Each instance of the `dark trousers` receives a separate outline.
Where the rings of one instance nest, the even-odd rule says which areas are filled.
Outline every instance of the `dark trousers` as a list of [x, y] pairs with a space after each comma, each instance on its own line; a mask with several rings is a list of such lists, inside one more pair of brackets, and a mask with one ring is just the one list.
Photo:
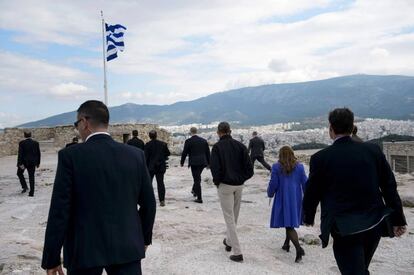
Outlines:
[[271, 170], [271, 166], [265, 161], [263, 156], [254, 156], [252, 157], [251, 155], [251, 160], [253, 167], [256, 160], [258, 160], [266, 169], [270, 171]]
[[379, 243], [381, 236], [379, 226], [361, 233], [345, 236], [342, 237], [336, 234], [332, 234], [334, 240], [333, 247], [334, 254], [338, 267], [342, 275], [365, 275], [370, 274], [368, 270], [369, 265]]
[[[35, 166], [29, 166], [31, 167], [26, 167], [29, 177], [30, 190], [29, 194], [32, 195], [34, 194], [35, 186], [34, 188], [35, 182]], [[20, 183], [22, 187], [24, 190], [28, 189], [27, 184], [25, 179], [24, 174], [25, 169], [21, 169], [19, 166], [17, 170], [17, 175], [20, 181]]]
[[141, 262], [140, 260], [135, 262], [117, 265], [113, 265], [105, 267], [95, 267], [86, 269], [74, 270], [69, 270], [67, 271], [67, 275], [101, 275], [104, 268], [108, 275], [140, 275], [142, 274], [141, 267]]
[[197, 197], [197, 199], [202, 200], [201, 180], [201, 174], [204, 168], [204, 166], [191, 166], [191, 170], [194, 182], [192, 190], [193, 190]]
[[165, 200], [165, 191], [164, 178], [164, 174], [166, 173], [160, 173], [150, 172], [151, 182], [153, 181], [154, 176], [154, 174], [157, 182], [157, 187], [159, 200], [160, 202]]

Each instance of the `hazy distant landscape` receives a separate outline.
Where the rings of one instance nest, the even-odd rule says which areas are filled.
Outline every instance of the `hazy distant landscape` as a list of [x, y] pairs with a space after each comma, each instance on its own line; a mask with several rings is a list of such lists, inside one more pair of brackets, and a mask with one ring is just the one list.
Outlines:
[[[332, 143], [328, 133], [327, 122], [325, 117], [324, 127], [310, 128], [311, 126], [297, 122], [281, 123], [268, 125], [254, 126], [246, 126], [234, 125], [231, 136], [247, 145], [253, 131], [257, 131], [265, 142], [267, 148], [266, 152], [271, 155], [276, 155], [280, 147], [286, 145], [294, 146], [299, 144], [318, 143], [328, 145]], [[405, 136], [410, 140], [414, 140], [414, 121], [410, 120], [369, 119], [366, 119], [355, 123], [358, 127], [358, 134], [364, 141], [368, 141], [393, 135]], [[207, 139], [212, 146], [218, 139], [216, 132], [217, 123], [210, 124], [193, 124], [174, 126], [161, 126], [165, 129], [172, 133], [173, 153], [180, 154], [184, 143], [185, 139], [189, 137], [189, 130], [193, 125], [199, 129], [199, 135]], [[292, 130], [292, 128], [298, 128], [302, 125], [306, 130]]]
[[[154, 123], [162, 125], [182, 125], [194, 123], [205, 124], [224, 120], [244, 126], [259, 125], [266, 125], [278, 123], [301, 122], [289, 130], [301, 130], [309, 128], [317, 128], [326, 123], [327, 112], [333, 108], [344, 106], [350, 107], [358, 118], [375, 118], [401, 120], [414, 119], [414, 77], [403, 76], [352, 75], [323, 80], [297, 83], [264, 85], [255, 87], [250, 87], [215, 93], [192, 101], [180, 102], [168, 105], [141, 105], [129, 103], [110, 108], [111, 123]], [[74, 111], [49, 117], [41, 120], [30, 122], [20, 125], [22, 127], [35, 127], [65, 125], [72, 124], [76, 115]]]
[[[247, 145], [253, 131], [257, 131], [266, 143], [268, 154], [276, 153], [281, 146], [285, 145], [306, 147], [314, 143], [318, 149], [331, 144], [327, 127], [327, 116], [330, 109], [343, 106], [351, 108], [355, 113], [359, 136], [365, 141], [380, 139], [389, 135], [396, 135], [414, 137], [414, 77], [401, 76], [352, 75], [322, 80], [298, 83], [265, 85], [238, 89], [216, 93], [192, 101], [180, 102], [168, 105], [141, 105], [129, 103], [110, 108], [111, 123], [154, 123], [169, 131], [172, 135], [173, 153], [180, 154], [190, 127], [195, 125], [199, 130], [199, 134], [208, 140], [211, 145], [217, 141], [216, 128], [218, 123], [225, 120], [231, 123], [234, 137]], [[42, 120], [25, 123], [19, 127], [42, 127], [73, 124], [77, 112], [73, 111], [46, 118]]]

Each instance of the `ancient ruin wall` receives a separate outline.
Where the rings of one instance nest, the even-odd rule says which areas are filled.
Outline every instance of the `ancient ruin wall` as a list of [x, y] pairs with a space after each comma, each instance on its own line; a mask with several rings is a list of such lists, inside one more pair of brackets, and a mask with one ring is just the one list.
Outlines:
[[[18, 150], [18, 144], [24, 137], [24, 131], [32, 131], [32, 138], [38, 141], [49, 141], [53, 143], [54, 147], [58, 150], [64, 147], [68, 143], [72, 142], [72, 138], [79, 135], [73, 126], [55, 126], [57, 127], [37, 128], [6, 128], [3, 133], [0, 133], [0, 157], [17, 154]], [[125, 138], [131, 138], [132, 134], [131, 135], [132, 130], [138, 130], [140, 138], [145, 142], [149, 142], [148, 132], [151, 130], [157, 130], [158, 138], [159, 139], [171, 144], [170, 132], [160, 128], [155, 124], [113, 124], [115, 125], [110, 125], [108, 130], [112, 137], [119, 142], [123, 142]]]
[[383, 142], [383, 151], [393, 171], [403, 173], [414, 173], [414, 141], [406, 141], [404, 142]]

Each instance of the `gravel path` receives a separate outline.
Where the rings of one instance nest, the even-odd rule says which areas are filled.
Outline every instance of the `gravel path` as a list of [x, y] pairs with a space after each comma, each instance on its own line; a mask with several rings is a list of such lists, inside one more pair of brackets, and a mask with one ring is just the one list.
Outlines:
[[[245, 184], [239, 221], [238, 232], [245, 260], [243, 264], [230, 261], [222, 243], [225, 227], [215, 188], [211, 181], [210, 171], [204, 169], [202, 186], [204, 204], [200, 205], [192, 202], [193, 198], [190, 192], [192, 184], [190, 169], [179, 167], [179, 157], [172, 157], [165, 179], [166, 185], [166, 207], [157, 209], [157, 213], [152, 246], [147, 250], [147, 258], [142, 261], [144, 274], [255, 274], [339, 274], [333, 255], [331, 246], [323, 250], [320, 246], [303, 244], [306, 254], [301, 264], [294, 264], [295, 253], [293, 248], [289, 254], [280, 249], [284, 239], [284, 230], [273, 230], [268, 227], [271, 208], [265, 194], [268, 181], [268, 172], [258, 168], [254, 177]], [[36, 176], [36, 190], [35, 197], [31, 198], [24, 194], [20, 194], [20, 186], [16, 173], [16, 156], [0, 158], [0, 274], [45, 274], [40, 267], [44, 235], [57, 158], [56, 152], [43, 152], [42, 165]], [[371, 267], [372, 274], [414, 274], [414, 208], [404, 208], [409, 225], [407, 234], [400, 239], [383, 239], [374, 257]], [[401, 193], [414, 193], [414, 176], [402, 176]], [[302, 237], [308, 233], [316, 237], [319, 233], [318, 224], [313, 228], [300, 228], [298, 232]]]

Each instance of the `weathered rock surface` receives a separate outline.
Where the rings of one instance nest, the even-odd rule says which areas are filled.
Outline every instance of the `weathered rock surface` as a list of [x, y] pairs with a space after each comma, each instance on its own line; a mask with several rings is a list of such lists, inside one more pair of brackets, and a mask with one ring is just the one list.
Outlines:
[[[194, 198], [190, 192], [193, 182], [190, 169], [179, 166], [179, 157], [172, 156], [169, 162], [170, 166], [165, 176], [166, 192], [166, 207], [158, 208], [154, 228], [153, 241], [142, 264], [144, 274], [195, 274], [195, 267], [198, 274], [301, 274], [338, 274], [331, 247], [322, 250], [319, 243], [319, 212], [316, 218], [314, 227], [300, 227], [297, 231], [303, 240], [306, 256], [301, 264], [294, 264], [294, 253], [286, 253], [280, 249], [285, 237], [285, 229], [269, 229], [269, 223], [271, 210], [266, 193], [269, 176], [266, 170], [260, 170], [245, 185], [238, 224], [238, 234], [245, 260], [243, 264], [233, 263], [228, 259], [229, 255], [224, 249], [222, 241], [225, 236], [225, 227], [216, 187], [213, 184], [210, 170], [204, 169], [202, 177], [203, 204], [193, 203]], [[45, 274], [40, 265], [47, 218], [53, 186], [44, 183], [53, 183], [57, 157], [55, 152], [48, 151], [43, 154], [40, 173], [36, 180], [36, 190], [34, 199], [20, 193], [20, 186], [15, 174], [16, 155], [0, 158], [0, 205], [0, 274]], [[382, 239], [369, 270], [374, 274], [414, 274], [412, 251], [414, 244], [414, 209], [405, 207], [409, 233], [400, 238]], [[399, 186], [401, 196], [412, 194], [413, 185], [407, 180], [405, 185]]]
[[301, 238], [300, 238], [305, 244], [310, 245], [321, 245], [321, 241], [319, 237], [315, 235], [311, 234], [306, 234]]

